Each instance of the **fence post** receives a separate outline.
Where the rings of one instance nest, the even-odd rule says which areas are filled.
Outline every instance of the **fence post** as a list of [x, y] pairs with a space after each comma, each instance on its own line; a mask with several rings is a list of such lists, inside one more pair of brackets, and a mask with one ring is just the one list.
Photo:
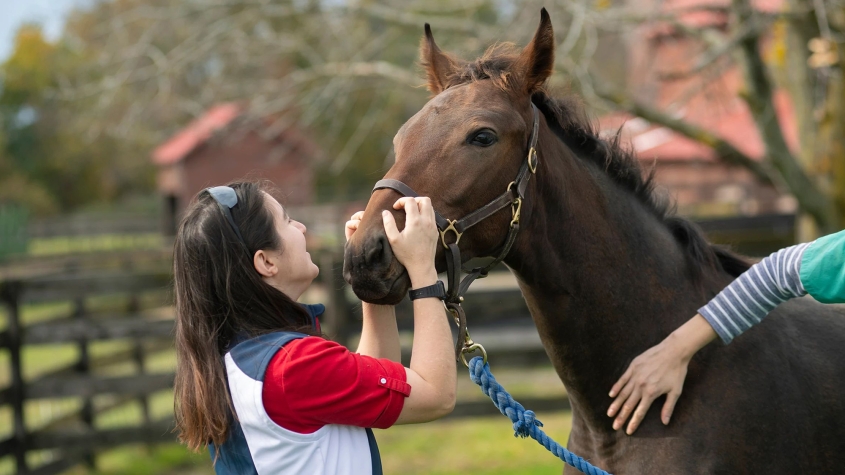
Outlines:
[[8, 310], [8, 333], [9, 337], [8, 346], [10, 357], [11, 389], [11, 403], [13, 414], [13, 435], [15, 443], [14, 454], [17, 474], [24, 474], [29, 473], [26, 457], [26, 430], [24, 414], [24, 404], [25, 388], [22, 373], [21, 349], [22, 331], [20, 321], [20, 307], [19, 303], [22, 285], [20, 281], [8, 281], [0, 287], [2, 299]]
[[[145, 356], [146, 354], [142, 338], [133, 338], [132, 357], [136, 366], [138, 375], [142, 375], [146, 373]], [[138, 396], [138, 402], [141, 406], [143, 422], [145, 426], [150, 426], [151, 422], [151, 418], [148, 398], [147, 394], [142, 394]], [[140, 309], [138, 295], [133, 293], [129, 296], [128, 313], [133, 316], [137, 316]], [[147, 447], [148, 451], [152, 449], [152, 442], [148, 442]], [[127, 267], [131, 269], [131, 262]]]
[[[83, 374], [90, 374], [91, 368], [89, 347], [87, 338], [83, 338], [78, 339], [79, 358], [76, 368], [78, 373]], [[94, 430], [94, 414], [93, 399], [85, 396], [80, 414], [83, 423], [93, 432]], [[73, 318], [82, 320], [86, 320], [85, 309], [85, 301], [84, 297], [77, 297], [74, 302], [74, 307]], [[83, 454], [83, 460], [88, 467], [93, 470], [96, 468], [96, 459], [93, 451], [85, 451]]]

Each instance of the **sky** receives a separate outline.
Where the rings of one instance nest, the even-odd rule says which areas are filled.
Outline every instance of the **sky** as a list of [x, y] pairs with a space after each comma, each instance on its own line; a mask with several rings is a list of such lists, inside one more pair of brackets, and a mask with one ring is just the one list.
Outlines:
[[6, 60], [13, 46], [14, 36], [18, 28], [22, 23], [33, 22], [41, 24], [47, 37], [52, 40], [57, 38], [61, 32], [65, 17], [74, 6], [83, 6], [89, 4], [92, 0], [0, 0], [0, 61]]

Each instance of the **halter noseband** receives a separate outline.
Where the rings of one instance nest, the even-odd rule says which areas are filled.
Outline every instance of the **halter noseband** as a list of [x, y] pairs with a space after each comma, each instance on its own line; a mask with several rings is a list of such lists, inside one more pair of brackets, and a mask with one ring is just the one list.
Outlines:
[[[463, 296], [475, 279], [486, 277], [491, 269], [505, 258], [513, 245], [519, 230], [521, 209], [530, 177], [536, 173], [538, 158], [536, 147], [538, 139], [539, 125], [539, 109], [531, 102], [533, 114], [533, 128], [529, 143], [526, 161], [522, 165], [514, 181], [510, 183], [504, 193], [487, 204], [458, 220], [448, 220], [435, 210], [435, 219], [441, 238], [441, 242], [448, 253], [446, 257], [447, 267], [448, 289], [445, 304], [458, 325], [459, 333], [455, 348], [456, 358], [460, 358], [466, 366], [465, 354], [480, 350], [486, 363], [487, 355], [483, 347], [473, 342], [468, 333], [465, 313], [461, 306]], [[458, 283], [462, 266], [458, 244], [465, 231], [509, 205], [511, 206], [512, 216], [507, 237], [497, 257], [489, 264], [469, 270], [463, 280]], [[375, 184], [373, 192], [382, 189], [391, 189], [407, 197], [415, 197], [419, 196], [415, 191], [401, 181], [392, 179], [382, 179]], [[450, 231], [455, 234], [455, 242], [446, 243], [446, 238]]]

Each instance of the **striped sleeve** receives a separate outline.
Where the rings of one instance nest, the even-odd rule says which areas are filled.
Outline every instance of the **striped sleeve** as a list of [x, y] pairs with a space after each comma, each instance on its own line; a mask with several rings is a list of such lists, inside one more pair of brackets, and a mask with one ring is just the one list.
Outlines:
[[739, 277], [703, 307], [698, 312], [707, 320], [725, 344], [761, 321], [770, 312], [781, 303], [792, 298], [807, 295], [799, 276], [801, 261], [804, 252], [811, 243], [805, 243], [782, 249], [772, 254], [753, 266]]

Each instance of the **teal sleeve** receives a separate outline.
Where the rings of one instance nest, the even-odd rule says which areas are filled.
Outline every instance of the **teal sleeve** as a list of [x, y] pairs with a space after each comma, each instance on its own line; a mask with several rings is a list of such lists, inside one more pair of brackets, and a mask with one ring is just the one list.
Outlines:
[[805, 290], [815, 299], [824, 303], [845, 303], [845, 230], [837, 233], [821, 237], [809, 245], [803, 255], [800, 270], [800, 279]]

